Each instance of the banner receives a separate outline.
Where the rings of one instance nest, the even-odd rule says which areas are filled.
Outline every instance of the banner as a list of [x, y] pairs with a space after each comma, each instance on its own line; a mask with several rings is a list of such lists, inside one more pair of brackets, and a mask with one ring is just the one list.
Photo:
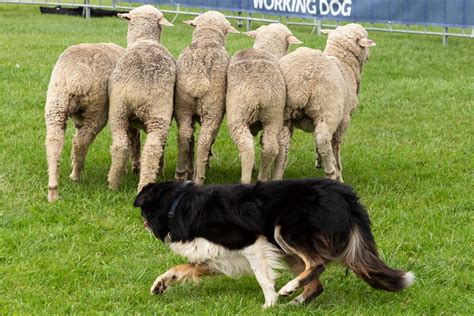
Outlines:
[[182, 0], [170, 1], [148, 0], [130, 0], [134, 2], [149, 3], [174, 6], [178, 4], [187, 7], [255, 13], [283, 16], [289, 16], [305, 18], [315, 18], [323, 20], [353, 21], [383, 23], [391, 22], [401, 24], [433, 25], [451, 27], [474, 27], [474, 0], [226, 0], [211, 0], [207, 1], [201, 0]]

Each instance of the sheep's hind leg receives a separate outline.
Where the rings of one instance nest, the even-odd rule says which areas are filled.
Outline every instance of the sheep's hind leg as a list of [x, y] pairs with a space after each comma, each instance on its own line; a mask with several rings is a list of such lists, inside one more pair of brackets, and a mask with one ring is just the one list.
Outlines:
[[336, 167], [336, 162], [331, 144], [332, 140], [333, 132], [325, 122], [317, 122], [315, 130], [315, 137], [317, 146], [317, 150], [321, 157], [323, 164], [323, 166], [326, 177], [336, 180], [339, 179], [339, 173]]
[[240, 154], [241, 166], [241, 183], [250, 183], [252, 176], [252, 171], [255, 161], [255, 150], [253, 141], [253, 137], [248, 126], [242, 123], [237, 125], [229, 124], [231, 132], [231, 136], [234, 142], [238, 148]]
[[121, 182], [121, 178], [126, 170], [126, 166], [130, 153], [129, 154], [131, 145], [130, 140], [127, 133], [129, 127], [129, 123], [127, 118], [123, 117], [119, 117], [111, 115], [110, 126], [112, 137], [111, 155], [112, 161], [108, 176], [109, 188], [115, 190], [119, 188]]
[[46, 126], [46, 150], [48, 166], [48, 201], [51, 202], [57, 201], [59, 197], [58, 190], [59, 169], [61, 153], [63, 149], [64, 143], [66, 124], [67, 118], [66, 107], [65, 103], [63, 107], [52, 103], [46, 110], [45, 116]]
[[145, 122], [147, 129], [147, 135], [143, 150], [141, 164], [140, 175], [140, 179], [138, 187], [138, 192], [146, 185], [155, 181], [156, 180], [156, 176], [160, 171], [160, 162], [164, 153], [164, 149], [169, 128], [169, 122], [166, 118], [154, 116], [150, 122]]
[[[186, 172], [186, 180], [192, 180], [194, 176], [194, 159], [195, 153], [194, 155], [195, 149], [195, 141], [194, 132], [191, 136], [188, 154], [186, 160], [187, 171]], [[193, 131], [194, 129], [194, 122], [193, 124]]]
[[139, 174], [140, 166], [140, 153], [141, 149], [140, 134], [140, 130], [136, 128], [130, 127], [128, 131], [129, 138], [131, 143], [132, 155], [132, 172], [135, 176]]
[[340, 148], [342, 141], [342, 139], [348, 127], [350, 119], [350, 116], [348, 116], [343, 119], [335, 133], [334, 133], [332, 141], [332, 146], [334, 154], [336, 161], [336, 166], [338, 170], [339, 176], [338, 180], [342, 182], [343, 182], [342, 175], [342, 166], [340, 154]]
[[262, 147], [260, 167], [258, 178], [259, 180], [266, 181], [271, 178], [272, 169], [275, 159], [279, 152], [278, 136], [282, 129], [281, 127], [276, 124], [271, 124], [265, 125], [264, 123], [263, 128], [262, 139], [261, 141]]
[[212, 145], [217, 135], [220, 125], [222, 121], [222, 117], [205, 117], [202, 122], [199, 137], [197, 148], [196, 163], [196, 171], [194, 177], [194, 182], [198, 184], [202, 184], [205, 180], [205, 176], [209, 160]]
[[82, 123], [80, 126], [76, 124], [77, 130], [73, 140], [73, 144], [71, 153], [72, 161], [72, 171], [69, 177], [74, 181], [79, 181], [82, 170], [83, 171], [88, 150], [91, 144], [102, 129], [103, 129], [107, 122], [107, 112], [102, 113], [84, 113]]
[[273, 178], [275, 180], [280, 180], [283, 178], [284, 172], [287, 166], [288, 160], [288, 154], [290, 146], [293, 130], [291, 124], [291, 122], [287, 122], [278, 136], [279, 150], [278, 154], [275, 160], [275, 164]]
[[193, 169], [194, 143], [194, 126], [192, 118], [192, 112], [182, 113], [175, 113], [176, 119], [178, 126], [178, 155], [175, 174], [175, 179], [179, 181], [184, 180], [188, 180], [189, 176], [189, 172]]

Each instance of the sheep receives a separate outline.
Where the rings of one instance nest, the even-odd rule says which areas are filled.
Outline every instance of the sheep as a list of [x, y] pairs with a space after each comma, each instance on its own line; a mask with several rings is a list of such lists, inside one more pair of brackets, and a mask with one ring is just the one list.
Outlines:
[[[313, 132], [317, 149], [326, 177], [343, 182], [340, 155], [340, 147], [343, 136], [349, 125], [351, 114], [358, 106], [358, 94], [360, 86], [362, 68], [369, 56], [369, 47], [375, 46], [375, 42], [369, 39], [367, 32], [363, 27], [357, 24], [350, 24], [343, 26], [339, 26], [333, 31], [322, 31], [329, 35], [324, 53], [313, 49], [302, 47], [284, 57], [278, 62], [284, 77], [287, 88], [287, 103], [285, 109], [285, 124], [279, 138], [280, 148], [275, 164], [274, 179], [281, 179], [286, 165], [289, 146], [293, 127], [300, 128], [308, 132]], [[316, 158], [316, 166], [319, 166]]]
[[260, 27], [256, 30], [244, 33], [255, 38], [253, 48], [237, 52], [231, 59], [228, 70], [228, 79], [226, 105], [227, 121], [231, 136], [239, 151], [241, 162], [241, 183], [250, 183], [255, 156], [253, 137], [259, 129], [263, 129], [261, 140], [262, 149], [260, 170], [258, 176], [258, 180], [269, 180], [274, 160], [278, 153], [278, 143], [277, 139], [283, 124], [283, 112], [286, 100], [286, 89], [283, 76], [278, 66], [278, 60], [286, 54], [289, 44], [302, 44], [284, 24], [276, 23]]
[[107, 90], [109, 78], [116, 64], [126, 49], [114, 44], [100, 43], [98, 44], [81, 44], [68, 47], [59, 57], [53, 69], [48, 89], [45, 106], [46, 148], [48, 167], [48, 202], [55, 202], [59, 197], [58, 191], [59, 163], [64, 144], [66, 124], [69, 117], [73, 119], [77, 131], [73, 139], [72, 152], [72, 172], [69, 177], [75, 181], [79, 181], [81, 172], [84, 168], [85, 161], [89, 146], [106, 124], [107, 120], [109, 103]]
[[159, 43], [162, 30], [162, 26], [173, 26], [158, 9], [150, 5], [144, 5], [124, 14], [118, 14], [118, 16], [129, 21], [127, 40], [127, 50], [116, 66], [110, 78], [109, 85], [110, 108], [109, 113], [109, 124], [112, 137], [111, 155], [112, 161], [108, 176], [109, 188], [116, 190], [120, 185], [121, 178], [125, 171], [132, 144], [129, 131], [138, 128], [145, 129], [147, 136], [141, 156], [140, 163], [138, 191], [145, 185], [154, 181], [158, 172], [162, 170], [163, 154], [173, 110], [173, 100], [176, 71], [175, 60], [166, 48]]
[[[211, 147], [214, 142], [225, 113], [225, 98], [229, 58], [225, 48], [226, 34], [231, 33], [240, 33], [230, 24], [222, 13], [214, 11], [209, 11], [191, 20], [182, 22], [195, 28], [191, 45], [182, 51], [177, 60], [177, 67], [174, 116], [178, 126], [178, 156], [175, 176], [176, 180], [193, 180], [193, 172], [195, 183], [200, 184], [204, 183], [206, 170], [211, 154]], [[201, 125], [196, 156], [195, 173], [193, 166], [194, 154], [194, 123], [196, 119]]]

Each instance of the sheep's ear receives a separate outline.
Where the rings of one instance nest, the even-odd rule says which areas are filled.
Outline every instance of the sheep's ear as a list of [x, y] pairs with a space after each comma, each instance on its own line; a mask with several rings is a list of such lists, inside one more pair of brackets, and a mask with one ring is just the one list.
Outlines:
[[376, 45], [375, 41], [371, 40], [367, 38], [362, 38], [357, 41], [357, 43], [362, 47], [367, 47], [376, 46]]
[[196, 25], [194, 24], [194, 20], [186, 20], [181, 22], [184, 22], [182, 23], [195, 27]]
[[257, 36], [257, 32], [255, 29], [254, 31], [250, 31], [243, 33], [246, 35], [250, 37], [256, 38], [255, 37]]
[[164, 26], [172, 27], [175, 26], [164, 17], [162, 17], [158, 22], [158, 24]]
[[334, 31], [335, 30], [326, 29], [322, 29], [320, 30], [321, 34], [325, 34], [328, 35]]
[[230, 25], [227, 30], [227, 33], [233, 33], [240, 34], [240, 31], [239, 31], [232, 26]]
[[117, 16], [128, 21], [132, 20], [131, 19], [131, 15], [128, 13], [118, 13]]
[[303, 42], [301, 41], [293, 35], [290, 35], [286, 37], [288, 44], [303, 44]]

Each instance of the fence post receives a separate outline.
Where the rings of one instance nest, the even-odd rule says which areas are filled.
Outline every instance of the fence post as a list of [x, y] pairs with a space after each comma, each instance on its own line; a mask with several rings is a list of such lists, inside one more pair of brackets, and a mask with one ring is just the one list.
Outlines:
[[251, 30], [251, 15], [250, 11], [247, 15], [246, 26], [247, 32]]
[[84, 0], [84, 4], [86, 5], [83, 10], [83, 17], [87, 18], [85, 19], [90, 19], [91, 15], [90, 14], [90, 8], [89, 3], [90, 5], [90, 0]]
[[444, 27], [443, 36], [443, 46], [447, 46], [448, 44], [448, 27]]

